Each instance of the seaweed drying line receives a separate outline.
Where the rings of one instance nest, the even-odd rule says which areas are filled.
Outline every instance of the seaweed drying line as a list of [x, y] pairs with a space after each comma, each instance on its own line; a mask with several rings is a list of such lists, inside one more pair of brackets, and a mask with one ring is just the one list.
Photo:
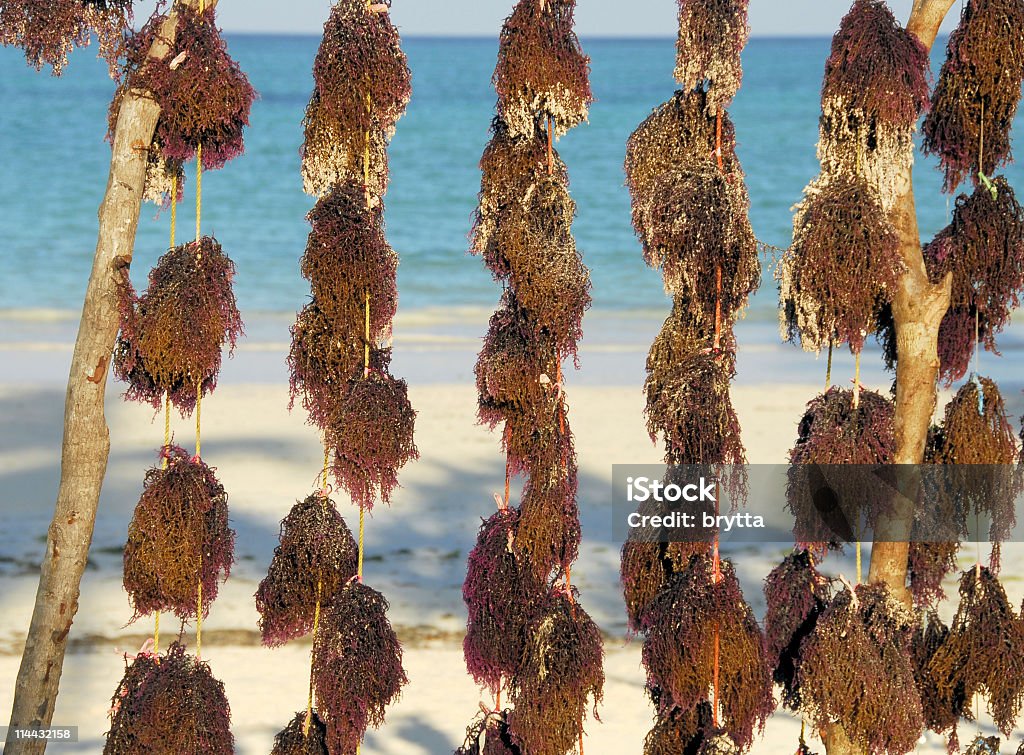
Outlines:
[[[366, 0], [338, 0], [331, 9], [313, 67], [314, 89], [306, 109], [302, 161], [304, 188], [318, 200], [306, 218], [312, 224], [300, 270], [311, 284], [312, 298], [296, 317], [288, 359], [292, 404], [298, 398], [324, 440], [324, 455], [318, 490], [294, 506], [281, 524], [280, 540], [267, 574], [256, 593], [263, 643], [274, 647], [312, 632], [309, 690], [305, 706], [276, 737], [273, 753], [320, 751], [358, 753], [367, 727], [383, 725], [385, 710], [406, 683], [400, 644], [387, 618], [387, 600], [363, 582], [366, 513], [378, 501], [389, 504], [400, 467], [419, 456], [412, 438], [415, 414], [408, 399], [406, 383], [389, 373], [392, 322], [397, 305], [396, 273], [398, 258], [384, 234], [383, 199], [387, 186], [387, 145], [410, 97], [410, 71], [387, 5]], [[359, 531], [355, 539], [329, 496], [335, 489], [346, 492], [359, 510]]]
[[[163, 411], [164, 437], [159, 466], [147, 471], [144, 489], [129, 526], [124, 555], [124, 585], [134, 607], [134, 618], [154, 613], [154, 636], [132, 660], [113, 698], [111, 727], [103, 752], [113, 754], [137, 752], [140, 747], [157, 752], [195, 751], [230, 752], [233, 748], [228, 705], [222, 686], [202, 659], [202, 622], [234, 560], [234, 533], [228, 525], [227, 494], [201, 456], [201, 403], [204, 394], [215, 389], [225, 344], [232, 348], [243, 329], [232, 289], [234, 266], [215, 239], [201, 235], [203, 147], [214, 144], [209, 167], [220, 167], [243, 150], [242, 134], [256, 93], [228, 53], [215, 25], [214, 11], [201, 0], [197, 9], [183, 2], [174, 6], [174, 41], [159, 39], [169, 17], [157, 14], [126, 44], [125, 75], [109, 109], [111, 124], [115, 123], [123, 94], [130, 87], [148, 91], [161, 107], [155, 135], [147, 154], [146, 198], [171, 204], [170, 248], [150, 274], [147, 292], [137, 295], [130, 281], [127, 264], [121, 264], [118, 290], [121, 328], [114, 356], [114, 374], [129, 384], [126, 398], [143, 401]], [[174, 245], [183, 161], [196, 155], [196, 239], [182, 246]], [[160, 656], [160, 616], [168, 610], [185, 622], [196, 618], [196, 653], [187, 654], [180, 637]], [[184, 416], [195, 412], [196, 443], [194, 456], [172, 443], [170, 409], [173, 403]], [[158, 40], [168, 45], [164, 58], [149, 57], [149, 51]]]

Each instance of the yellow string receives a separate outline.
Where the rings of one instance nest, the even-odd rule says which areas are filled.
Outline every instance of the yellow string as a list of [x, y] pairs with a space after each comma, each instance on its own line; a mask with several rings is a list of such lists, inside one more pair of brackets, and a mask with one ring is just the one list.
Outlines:
[[202, 144], [197, 146], [196, 157], [196, 242], [199, 243], [201, 236], [201, 219], [202, 197]]
[[859, 540], [856, 544], [856, 562], [857, 584], [862, 584], [863, 580], [862, 567], [862, 544]]
[[200, 382], [197, 386], [196, 422], [196, 457], [201, 457], [201, 415], [202, 393], [202, 385]]
[[325, 441], [324, 456], [324, 461], [322, 477], [322, 486], [326, 492], [328, 484], [329, 456], [329, 451]]
[[[307, 710], [303, 730], [304, 736], [308, 736], [312, 716], [314, 699], [313, 670], [313, 652], [311, 649], [310, 672], [310, 678], [307, 705]], [[321, 610], [322, 580], [318, 578], [317, 589], [317, 598], [315, 606], [314, 621], [312, 633], [312, 637], [314, 645], [316, 640]]]
[[160, 620], [160, 613], [158, 610], [155, 615], [154, 647], [154, 655], [159, 653]]
[[170, 240], [170, 248], [174, 248], [175, 244], [177, 215], [178, 178], [176, 174], [172, 177], [171, 202]]

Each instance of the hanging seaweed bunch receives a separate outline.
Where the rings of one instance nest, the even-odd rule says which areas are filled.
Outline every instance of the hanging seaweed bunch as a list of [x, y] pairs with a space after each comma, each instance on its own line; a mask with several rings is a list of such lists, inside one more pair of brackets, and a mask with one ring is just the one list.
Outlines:
[[652, 188], [645, 221], [644, 256], [647, 264], [661, 269], [667, 293], [689, 295], [692, 306], [701, 308], [704, 317], [713, 317], [717, 308], [728, 319], [734, 318], [761, 281], [757, 242], [748, 217], [749, 202], [743, 182], [724, 174], [712, 160], [706, 159], [694, 164], [691, 169], [665, 171], [656, 179]]
[[[871, 527], [891, 502], [892, 491], [877, 475], [865, 474], [863, 467], [890, 463], [895, 453], [895, 410], [892, 401], [873, 391], [844, 389], [836, 386], [810, 401], [798, 425], [798, 437], [791, 451], [787, 487], [787, 507], [795, 517], [797, 542], [821, 555], [829, 548], [839, 548], [843, 543], [857, 539], [857, 526], [862, 522]], [[830, 515], [817, 498], [825, 489], [833, 495], [838, 506]]]
[[279, 540], [267, 575], [260, 583], [255, 595], [263, 643], [272, 648], [313, 631], [317, 602], [325, 603], [334, 595], [356, 574], [358, 549], [352, 534], [330, 498], [317, 493], [295, 504], [281, 523]]
[[575, 464], [574, 438], [569, 421], [568, 408], [556, 384], [550, 378], [544, 381], [548, 389], [546, 402], [538, 406], [533, 413], [521, 415], [510, 415], [506, 421], [502, 439], [509, 473], [513, 476], [523, 474], [535, 479], [538, 484], [548, 486], [566, 477]]
[[206, 395], [215, 389], [225, 344], [231, 352], [243, 330], [232, 287], [235, 267], [214, 238], [205, 236], [198, 241], [176, 246], [163, 255], [150, 273], [147, 291], [138, 297], [131, 283], [126, 263], [119, 268], [118, 303], [120, 314], [120, 333], [113, 357], [114, 374], [129, 385], [124, 397], [160, 408], [164, 393], [183, 415], [191, 413], [200, 395]]
[[497, 114], [507, 123], [511, 133], [529, 136], [545, 128], [545, 120], [551, 119], [554, 136], [560, 136], [587, 119], [589, 106], [593, 100], [589, 82], [589, 59], [583, 52], [573, 28], [576, 0], [519, 0], [501, 30], [497, 65], [492, 79], [498, 94]]
[[369, 209], [361, 186], [347, 182], [335, 186], [318, 201], [307, 217], [312, 227], [301, 263], [301, 273], [311, 284], [313, 296], [318, 306], [332, 326], [337, 338], [347, 341], [359, 341], [365, 338], [365, 310], [367, 296], [370, 302], [370, 344], [379, 343], [388, 333], [397, 309], [398, 296], [396, 280], [398, 256], [385, 239], [382, 204]]
[[951, 194], [968, 176], [978, 183], [979, 172], [989, 176], [1010, 159], [1010, 131], [1016, 112], [1024, 79], [1024, 50], [1020, 45], [1019, 31], [1024, 25], [1024, 5], [1018, 0], [971, 0], [963, 8], [959, 25], [949, 37], [947, 52], [931, 102], [931, 109], [922, 126], [924, 152], [938, 156], [945, 174], [945, 190]]
[[965, 755], [998, 755], [1000, 749], [1001, 739], [996, 736], [985, 737], [979, 734], [965, 752]]
[[302, 151], [302, 170], [305, 192], [322, 196], [338, 183], [351, 182], [366, 188], [375, 197], [383, 197], [387, 187], [387, 147], [397, 121], [404, 113], [411, 96], [411, 75], [397, 29], [391, 21], [386, 9], [360, 0], [341, 0], [332, 6], [313, 67], [314, 89], [304, 117], [305, 140]]
[[997, 727], [1006, 735], [1010, 734], [1024, 702], [1024, 623], [1017, 616], [997, 578], [989, 569], [979, 565], [964, 572], [960, 582], [961, 601], [946, 639], [933, 654], [926, 670], [940, 698], [963, 706], [957, 713], [970, 717], [969, 706], [975, 694], [987, 697], [989, 711]]
[[960, 548], [960, 542], [931, 542], [915, 541], [910, 544], [908, 564], [911, 591], [915, 605], [924, 607], [935, 605], [946, 598], [941, 581], [957, 567], [957, 554]]
[[217, 597], [219, 581], [227, 578], [232, 565], [235, 535], [228, 522], [227, 495], [210, 467], [181, 448], [173, 445], [162, 449], [161, 456], [167, 466], [150, 468], [145, 475], [143, 492], [130, 523], [123, 558], [123, 583], [134, 608], [133, 620], [156, 611], [169, 611], [184, 619], [197, 616], [199, 599], [201, 594], [203, 616], [208, 615], [210, 603]]
[[832, 40], [831, 54], [826, 63], [822, 92], [822, 110], [818, 150], [823, 172], [831, 177], [841, 174], [865, 176], [878, 196], [884, 211], [889, 212], [895, 204], [899, 178], [913, 162], [913, 133], [919, 116], [928, 104], [928, 53], [917, 37], [902, 28], [884, 0], [855, 0]]
[[848, 587], [837, 593], [819, 618], [813, 631], [802, 645], [798, 677], [803, 712], [818, 729], [839, 722], [852, 742], [871, 752], [908, 752], [914, 748], [923, 728], [922, 709], [915, 683], [909, 645], [915, 618], [893, 598], [885, 585], [860, 585], [854, 594]]
[[1007, 325], [1024, 292], [1024, 213], [1005, 177], [996, 177], [990, 183], [992, 187], [980, 186], [969, 196], [961, 195], [957, 198], [952, 221], [922, 250], [932, 281], [940, 281], [952, 272], [952, 286], [950, 307], [941, 324], [939, 338], [940, 373], [950, 384], [966, 375], [975, 349], [982, 345], [990, 351], [996, 352], [995, 336]]
[[646, 614], [656, 597], [672, 580], [674, 576], [683, 572], [687, 566], [692, 555], [708, 553], [710, 544], [705, 542], [647, 542], [630, 538], [623, 544], [621, 556], [621, 569], [620, 574], [630, 631], [639, 632], [644, 622]]
[[746, 461], [738, 419], [732, 406], [729, 390], [734, 360], [734, 343], [729, 333], [721, 346], [723, 352], [715, 352], [711, 345], [691, 329], [686, 329], [679, 316], [681, 310], [675, 309], [652, 346], [647, 361], [647, 377], [645, 384], [647, 428], [653, 442], [664, 439], [666, 450], [666, 462], [671, 465], [696, 464], [712, 464], [741, 465]]
[[409, 401], [406, 381], [391, 376], [389, 372], [372, 370], [363, 377], [352, 379], [338, 401], [325, 429], [325, 443], [333, 452], [331, 470], [339, 485], [347, 491], [356, 505], [364, 509], [371, 509], [377, 497], [385, 504], [389, 504], [393, 490], [398, 486], [397, 471], [409, 461], [420, 457], [414, 439], [415, 412]]
[[131, 755], [144, 752], [156, 755], [175, 755], [183, 753], [209, 753], [213, 755], [229, 755], [234, 752], [234, 740], [230, 730], [230, 711], [223, 684], [212, 676], [209, 666], [197, 658], [187, 654], [182, 643], [173, 643], [164, 656], [141, 652], [129, 666], [113, 697], [111, 727], [107, 735], [103, 751], [104, 755]]
[[[628, 139], [625, 164], [626, 182], [631, 194], [633, 227], [644, 246], [644, 257], [649, 265], [657, 267], [665, 264], [667, 254], [684, 254], [677, 248], [684, 241], [691, 245], [690, 234], [699, 234], [695, 238], [713, 241], [716, 255], [724, 256], [722, 263], [729, 270], [729, 255], [736, 257], [731, 266], [737, 269], [737, 286], [748, 285], [751, 274], [739, 274], [752, 263], [743, 255], [749, 255], [752, 234], [747, 217], [749, 199], [741, 167], [735, 153], [735, 129], [727, 113], [708, 113], [710, 93], [699, 90], [679, 91], [667, 102], [657, 107]], [[702, 181], [710, 182], [695, 192], [692, 187]], [[666, 240], [674, 242], [666, 249]]]
[[950, 631], [933, 609], [922, 613], [913, 635], [911, 647], [915, 679], [921, 703], [926, 728], [940, 734], [950, 733], [950, 752], [960, 748], [956, 728], [961, 715], [968, 714], [970, 700], [964, 700], [962, 689], [958, 690], [947, 688], [940, 694], [929, 668], [936, 651], [945, 643]]
[[729, 104], [740, 88], [742, 78], [741, 53], [749, 38], [748, 11], [748, 0], [716, 0], [710, 3], [696, 0], [678, 0], [679, 10], [678, 16], [679, 32], [676, 47], [677, 54], [674, 76], [683, 89], [689, 91], [708, 84], [708, 113], [712, 115]]
[[520, 515], [516, 530], [515, 548], [524, 555], [526, 561], [541, 579], [546, 579], [554, 569], [563, 574], [577, 558], [581, 536], [578, 505], [576, 498], [578, 486], [577, 471], [573, 462], [567, 470], [561, 463], [547, 475], [536, 470], [525, 483], [520, 506]]
[[313, 643], [313, 681], [320, 714], [326, 725], [326, 741], [329, 752], [354, 753], [368, 726], [378, 727], [384, 722], [385, 708], [398, 698], [402, 686], [409, 683], [402, 665], [402, 647], [386, 616], [388, 604], [383, 595], [358, 581], [353, 581], [340, 590], [321, 616], [321, 623]]
[[528, 629], [545, 594], [546, 585], [516, 547], [516, 532], [520, 516], [517, 510], [509, 508], [499, 510], [482, 523], [475, 546], [468, 557], [467, 574], [461, 591], [468, 611], [467, 630], [463, 646], [467, 669], [477, 683], [495, 694], [500, 690], [503, 678], [509, 679], [517, 668], [523, 653]]
[[644, 746], [644, 755], [697, 755], [709, 732], [713, 731], [713, 715], [710, 703], [702, 702], [687, 711], [672, 709], [659, 716], [654, 726], [645, 737]]
[[993, 568], [998, 569], [998, 544], [1009, 537], [1016, 523], [1015, 502], [1024, 485], [1017, 463], [1019, 451], [1016, 434], [1007, 416], [1004, 401], [994, 381], [984, 377], [977, 377], [963, 385], [945, 409], [941, 435], [933, 455], [934, 463], [948, 465], [946, 473], [946, 495], [953, 496], [960, 519], [969, 514], [987, 514], [991, 519], [989, 535], [993, 542]]
[[164, 159], [172, 166], [192, 159], [201, 147], [203, 167], [208, 170], [220, 168], [244, 151], [243, 130], [248, 125], [250, 112], [256, 93], [237, 63], [231, 58], [215, 21], [215, 7], [200, 12], [185, 3], [175, 8], [178, 17], [176, 31], [165, 55], [160, 58], [150, 57], [149, 52], [154, 41], [160, 38], [166, 17], [156, 13], [141, 31], [130, 40], [126, 54], [124, 78], [111, 103], [109, 121], [112, 135], [124, 94], [130, 90], [139, 89], [148, 93], [161, 108], [154, 138]]
[[797, 682], [797, 672], [800, 661], [800, 647], [805, 638], [812, 633], [820, 616], [830, 601], [832, 592], [830, 582], [817, 571], [813, 554], [807, 550], [794, 549], [766, 578], [764, 588], [767, 609], [764, 620], [766, 654], [775, 682], [782, 686], [782, 703], [794, 711], [800, 708], [800, 692]]
[[804, 350], [818, 352], [829, 344], [848, 343], [855, 353], [861, 352], [866, 335], [875, 329], [879, 310], [886, 304], [903, 270], [899, 249], [899, 238], [866, 180], [853, 174], [841, 174], [817, 179], [808, 186], [794, 218], [794, 237], [776, 272], [780, 293], [780, 331], [786, 341], [799, 341]]
[[665, 711], [674, 707], [687, 710], [706, 700], [715, 682], [716, 646], [718, 659], [717, 690], [725, 729], [733, 741], [744, 751], [751, 744], [755, 728], [760, 731], [775, 707], [772, 691], [771, 671], [765, 653], [762, 634], [751, 609], [744, 599], [732, 563], [722, 560], [719, 566], [709, 555], [691, 558], [688, 568], [655, 597], [643, 618], [641, 628], [646, 636], [642, 654], [650, 686], [659, 690], [659, 709]]
[[859, 401], [855, 400], [855, 391], [834, 386], [808, 403], [805, 413], [799, 422], [797, 440], [790, 454], [790, 464], [859, 465], [889, 464], [895, 452], [894, 424], [895, 412], [893, 402], [874, 391], [862, 389], [859, 393]]
[[507, 719], [513, 742], [524, 752], [533, 755], [563, 755], [573, 749], [583, 733], [583, 720], [592, 704], [596, 719], [596, 707], [602, 700], [604, 683], [602, 639], [599, 628], [578, 603], [576, 592], [556, 591], [543, 600], [528, 631], [522, 658], [509, 682], [510, 696], [513, 707]]
[[276, 734], [273, 747], [270, 755], [329, 755], [326, 743], [326, 736], [327, 728], [316, 712], [311, 710], [307, 716], [307, 711], [299, 711], [286, 728]]
[[54, 75], [59, 76], [67, 63], [69, 53], [75, 48], [89, 46], [93, 32], [98, 36], [99, 55], [107, 61], [112, 79], [118, 77], [118, 60], [124, 51], [125, 37], [131, 34], [132, 12], [132, 0], [69, 0], [65, 2], [41, 2], [37, 0], [6, 0], [0, 7], [0, 45], [23, 47], [27, 62], [37, 70], [46, 65], [50, 66]]
[[499, 280], [509, 274], [505, 257], [501, 250], [502, 236], [497, 232], [506, 224], [509, 215], [522, 206], [526, 197], [531, 197], [538, 183], [552, 176], [566, 188], [569, 182], [567, 169], [554, 147], [550, 150], [551, 162], [549, 166], [547, 138], [539, 130], [528, 135], [514, 134], [500, 117], [495, 117], [491, 124], [491, 139], [485, 147], [480, 163], [481, 185], [470, 238], [472, 253], [482, 255], [485, 263]]
[[[290, 329], [292, 340], [287, 361], [290, 374], [290, 400], [289, 409], [293, 408], [295, 398], [301, 395], [303, 407], [308, 411], [310, 424], [322, 429], [327, 427], [350, 381], [365, 374], [365, 344], [362, 336], [352, 340], [341, 339], [334, 325], [314, 299], [299, 312], [295, 323]], [[387, 372], [391, 362], [391, 349], [370, 347], [370, 372], [383, 374]]]
[[502, 711], [483, 711], [478, 715], [467, 729], [466, 738], [462, 746], [455, 750], [454, 755], [522, 755], [522, 751], [512, 740], [507, 721], [510, 711], [506, 709]]
[[502, 304], [493, 314], [474, 368], [478, 398], [478, 418], [492, 429], [510, 417], [536, 414], [550, 401], [551, 387], [543, 381], [542, 376], [547, 376], [549, 380], [557, 372], [557, 359], [551, 340], [538, 331], [511, 291], [503, 293]]

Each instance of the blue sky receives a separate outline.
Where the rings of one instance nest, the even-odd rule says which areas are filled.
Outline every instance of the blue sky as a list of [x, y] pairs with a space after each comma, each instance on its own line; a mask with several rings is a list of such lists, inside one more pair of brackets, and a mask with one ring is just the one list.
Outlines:
[[[495, 35], [514, 0], [393, 0], [391, 15], [405, 35], [487, 36]], [[577, 27], [580, 34], [587, 36], [674, 36], [676, 0], [578, 0]], [[220, 0], [219, 18], [224, 30], [232, 31], [318, 32], [330, 8], [328, 0]], [[753, 35], [761, 36], [831, 36], [850, 4], [848, 0], [750, 0], [750, 21]], [[891, 0], [890, 4], [899, 19], [905, 23], [913, 0]], [[945, 31], [953, 29], [959, 15], [957, 2], [945, 24]]]

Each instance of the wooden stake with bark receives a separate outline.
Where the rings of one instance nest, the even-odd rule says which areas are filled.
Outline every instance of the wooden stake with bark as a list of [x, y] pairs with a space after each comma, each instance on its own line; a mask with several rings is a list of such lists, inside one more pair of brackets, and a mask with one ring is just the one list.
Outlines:
[[[130, 91], [124, 98], [112, 140], [112, 157], [106, 193], [99, 209], [99, 234], [70, 370], [66, 396], [60, 482], [53, 520], [49, 528], [35, 603], [17, 680], [5, 751], [9, 755], [36, 755], [45, 751], [45, 740], [17, 740], [13, 733], [16, 728], [49, 726], [53, 715], [68, 638], [78, 606], [81, 579], [85, 569], [109, 453], [109, 431], [105, 417], [105, 387], [111, 355], [119, 326], [116, 287], [120, 266], [132, 259], [146, 176], [147, 156], [161, 108], [143, 91]], [[179, 14], [176, 9], [170, 13], [150, 51], [152, 58], [165, 57], [176, 32]], [[179, 0], [179, 5], [198, 7], [200, 0]], [[217, 0], [206, 0], [206, 8], [216, 5]]]

